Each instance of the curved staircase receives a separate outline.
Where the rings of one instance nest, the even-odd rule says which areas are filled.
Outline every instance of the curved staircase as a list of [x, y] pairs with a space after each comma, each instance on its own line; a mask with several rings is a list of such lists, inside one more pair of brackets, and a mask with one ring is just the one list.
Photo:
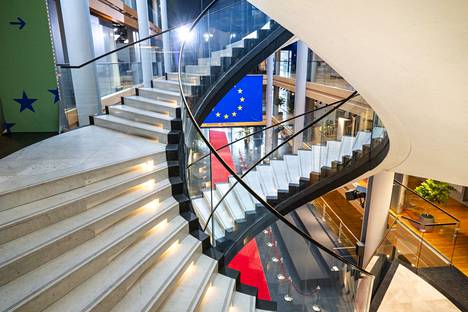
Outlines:
[[[198, 229], [198, 221], [188, 207], [188, 200], [182, 193], [182, 181], [178, 175], [178, 162], [171, 149], [175, 145], [167, 145], [165, 151], [55, 179], [0, 194], [0, 311], [235, 311], [256, 311], [256, 297], [236, 291], [241, 287], [237, 279], [219, 273], [218, 260], [205, 254], [210, 254], [209, 238]], [[178, 144], [180, 121], [180, 95], [174, 92], [155, 89], [139, 89], [139, 95], [124, 98], [122, 105], [109, 107], [108, 115], [94, 116], [94, 127], [98, 126], [149, 138], [155, 144]]]

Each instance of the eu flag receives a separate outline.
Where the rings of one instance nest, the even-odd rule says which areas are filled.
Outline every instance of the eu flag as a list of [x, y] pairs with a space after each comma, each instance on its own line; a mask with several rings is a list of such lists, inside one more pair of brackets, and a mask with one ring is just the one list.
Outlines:
[[215, 107], [205, 119], [204, 124], [234, 123], [251, 122], [259, 122], [263, 121], [263, 79], [262, 75], [247, 75], [231, 89]]

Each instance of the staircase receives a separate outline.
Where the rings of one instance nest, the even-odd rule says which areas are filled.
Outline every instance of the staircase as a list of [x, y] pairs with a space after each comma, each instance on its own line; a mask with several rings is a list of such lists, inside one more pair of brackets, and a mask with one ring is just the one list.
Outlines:
[[94, 127], [103, 127], [146, 138], [167, 145], [166, 151], [56, 179], [32, 187], [24, 188], [0, 195], [0, 311], [252, 311], [256, 310], [256, 297], [236, 291], [241, 288], [237, 279], [219, 273], [218, 260], [213, 257], [208, 237], [198, 229], [198, 220], [189, 208], [188, 199], [181, 192], [182, 180], [178, 176], [177, 147], [180, 129], [180, 96], [175, 90], [173, 80], [156, 82], [156, 87], [139, 89], [137, 95], [123, 98], [121, 105], [108, 107], [107, 114], [93, 117]]
[[[383, 128], [377, 128], [372, 138], [372, 132], [360, 131], [354, 136], [343, 136], [340, 141], [331, 140], [322, 145], [313, 145], [307, 150], [299, 150], [297, 154], [282, 155], [282, 159], [274, 159], [267, 164], [259, 165], [252, 171], [247, 174], [244, 178], [249, 187], [254, 190], [264, 199], [274, 204], [308, 184], [337, 172], [343, 165], [354, 159], [359, 159], [365, 151], [369, 149], [372, 140], [381, 140], [384, 134]], [[228, 193], [225, 198], [215, 211], [214, 216], [213, 225], [210, 224], [207, 228], [208, 233], [216, 238], [222, 244], [226, 237], [231, 237], [235, 229], [246, 222], [246, 215], [255, 220], [257, 202], [248, 191], [239, 184], [235, 185], [236, 181], [232, 175], [226, 183], [217, 183], [212, 193], [208, 188], [203, 192], [203, 196], [192, 200], [193, 206], [203, 226], [207, 223], [211, 210], [211, 201], [214, 208], [223, 196]], [[232, 192], [228, 192], [232, 186]]]

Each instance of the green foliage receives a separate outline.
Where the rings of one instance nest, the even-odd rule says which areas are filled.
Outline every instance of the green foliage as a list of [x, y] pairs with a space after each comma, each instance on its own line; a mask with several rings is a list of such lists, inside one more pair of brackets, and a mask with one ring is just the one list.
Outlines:
[[422, 184], [415, 188], [415, 192], [422, 197], [434, 203], [447, 203], [449, 196], [450, 191], [454, 188], [447, 183], [431, 179], [426, 179]]

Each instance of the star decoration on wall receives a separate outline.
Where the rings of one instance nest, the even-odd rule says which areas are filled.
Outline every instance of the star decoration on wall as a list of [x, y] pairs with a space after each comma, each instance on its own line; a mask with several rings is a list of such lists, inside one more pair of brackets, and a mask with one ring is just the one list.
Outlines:
[[21, 99], [14, 99], [14, 101], [15, 101], [21, 105], [20, 108], [20, 112], [22, 112], [26, 109], [31, 110], [29, 111], [35, 112], [34, 108], [33, 108], [32, 104], [37, 101], [37, 99], [29, 98], [28, 97], [24, 90]]
[[58, 102], [60, 100], [59, 95], [58, 89], [57, 88], [55, 89], [48, 89], [48, 91], [54, 95], [54, 104]]
[[11, 128], [15, 126], [16, 124], [17, 123], [12, 123], [4, 122], [3, 127], [6, 131], [9, 134], [13, 133], [11, 132]]

